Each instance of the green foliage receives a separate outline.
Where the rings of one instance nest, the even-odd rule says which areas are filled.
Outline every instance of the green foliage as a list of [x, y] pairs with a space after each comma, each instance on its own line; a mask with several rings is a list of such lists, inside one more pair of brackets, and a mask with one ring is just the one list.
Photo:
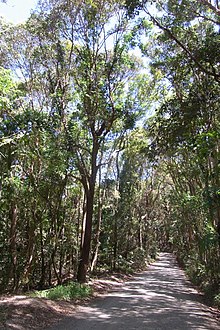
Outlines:
[[217, 308], [220, 308], [220, 293], [216, 295], [215, 295], [214, 299], [214, 303]]
[[[218, 195], [219, 187], [219, 125], [220, 121], [219, 112], [219, 77], [218, 56], [216, 52], [216, 47], [219, 37], [216, 32], [216, 23], [218, 19], [208, 7], [197, 2], [183, 1], [179, 3], [173, 0], [165, 2], [166, 13], [157, 1], [159, 13], [146, 9], [146, 14], [150, 15], [158, 29], [151, 40], [147, 40], [146, 47], [142, 47], [143, 53], [148, 55], [151, 59], [152, 74], [170, 92], [163, 94], [154, 116], [148, 121], [146, 126], [148, 130], [151, 143], [146, 149], [147, 154], [153, 166], [153, 170], [164, 173], [159, 200], [157, 213], [161, 220], [158, 230], [158, 237], [161, 248], [172, 250], [177, 254], [179, 260], [186, 268], [191, 279], [207, 292], [211, 287], [212, 298], [219, 289], [220, 271], [219, 267], [220, 207]], [[149, 51], [150, 42], [152, 47]], [[196, 4], [196, 9], [192, 6]], [[196, 17], [200, 17], [199, 21]]]
[[136, 248], [135, 250], [130, 252], [128, 256], [129, 260], [130, 260], [131, 268], [135, 271], [143, 269], [145, 269], [147, 265], [149, 260], [149, 256], [147, 254], [146, 256], [146, 251], [142, 248]]
[[[145, 267], [147, 259], [156, 255], [158, 248], [175, 252], [186, 267], [191, 277], [204, 288], [212, 287], [217, 293], [220, 276], [219, 263], [219, 219], [220, 201], [219, 134], [220, 128], [219, 105], [219, 35], [216, 28], [218, 24], [215, 11], [197, 1], [130, 1], [83, 1], [78, 7], [78, 2], [45, 1], [23, 26], [7, 27], [1, 35], [1, 64], [12, 70], [0, 69], [0, 209], [1, 287], [13, 290], [20, 288], [30, 289], [50, 287], [55, 282], [62, 285], [65, 276], [75, 275], [79, 264], [84, 220], [89, 212], [93, 234], [91, 244], [94, 254], [98, 245], [98, 268], [111, 270], [118, 269], [131, 271]], [[71, 299], [89, 294], [83, 287], [73, 284], [42, 291], [39, 295], [56, 299]], [[134, 56], [138, 45], [150, 66], [146, 74], [142, 60]], [[155, 112], [143, 129], [141, 120], [152, 107]], [[14, 73], [23, 74], [23, 78], [19, 83], [12, 78]], [[141, 18], [134, 18], [142, 9]], [[99, 184], [96, 175], [100, 169], [100, 174]]]
[[[16, 85], [13, 81], [11, 77], [11, 71], [9, 70], [3, 69], [5, 68], [0, 67], [0, 83], [1, 93], [0, 95], [2, 100], [2, 97], [6, 97], [13, 92]], [[1, 105], [2, 107], [2, 104]]]
[[126, 0], [125, 2], [125, 6], [128, 12], [128, 15], [132, 17], [135, 15], [139, 14], [139, 12], [143, 7], [143, 5], [147, 2], [149, 1], [143, 0]]
[[66, 300], [68, 301], [76, 299], [81, 299], [86, 298], [92, 295], [92, 288], [89, 286], [76, 283], [70, 283], [72, 284], [64, 285], [60, 285], [56, 287], [46, 290], [40, 291], [36, 291], [30, 296], [34, 297], [45, 298], [53, 300]]

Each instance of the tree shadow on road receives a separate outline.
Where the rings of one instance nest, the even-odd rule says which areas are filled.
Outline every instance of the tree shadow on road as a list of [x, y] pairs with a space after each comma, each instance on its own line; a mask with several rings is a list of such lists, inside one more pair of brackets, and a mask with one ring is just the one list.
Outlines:
[[169, 330], [173, 329], [180, 330], [186, 330], [193, 329], [200, 330], [219, 329], [220, 325], [212, 317], [207, 307], [201, 303], [202, 297], [190, 284], [187, 280], [183, 272], [178, 266], [173, 256], [169, 254], [162, 254], [157, 262], [149, 267], [147, 271], [138, 274], [119, 289], [95, 300], [87, 306], [80, 307], [75, 317], [66, 320], [52, 329], [62, 330], [75, 329], [73, 330], [90, 329], [102, 330], [109, 329], [145, 329], [149, 330], [154, 329]]

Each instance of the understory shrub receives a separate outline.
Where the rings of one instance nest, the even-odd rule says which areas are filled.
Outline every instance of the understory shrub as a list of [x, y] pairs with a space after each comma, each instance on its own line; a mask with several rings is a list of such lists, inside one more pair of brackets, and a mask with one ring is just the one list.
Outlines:
[[57, 300], [69, 300], [76, 299], [85, 298], [91, 295], [92, 293], [92, 288], [87, 285], [85, 285], [77, 283], [70, 283], [72, 284], [64, 285], [60, 285], [53, 288], [41, 291], [35, 291], [32, 295], [33, 297], [48, 298], [46, 299]]
[[219, 308], [220, 310], [220, 293], [216, 295], [215, 294], [214, 301], [215, 306]]

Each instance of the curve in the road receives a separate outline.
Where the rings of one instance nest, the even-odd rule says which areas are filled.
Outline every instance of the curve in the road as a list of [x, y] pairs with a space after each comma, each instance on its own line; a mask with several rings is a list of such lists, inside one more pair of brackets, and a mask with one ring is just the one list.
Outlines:
[[201, 296], [192, 286], [185, 276], [184, 273], [178, 266], [173, 255], [166, 253], [161, 253], [157, 261], [148, 267], [146, 271], [137, 275], [117, 291], [106, 294], [90, 303], [86, 306], [81, 306], [74, 317], [68, 317], [55, 326], [52, 327], [48, 330], [86, 330], [90, 329], [99, 330], [128, 330], [132, 329], [153, 330], [187, 330], [191, 329], [200, 330], [219, 330], [220, 326], [219, 322], [213, 318], [208, 307], [201, 303]]

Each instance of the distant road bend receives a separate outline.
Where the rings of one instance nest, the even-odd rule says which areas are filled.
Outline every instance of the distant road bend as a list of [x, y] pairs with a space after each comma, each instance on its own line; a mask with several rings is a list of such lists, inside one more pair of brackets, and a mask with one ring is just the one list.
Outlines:
[[147, 268], [147, 270], [135, 276], [122, 287], [113, 292], [108, 293], [98, 298], [91, 302], [86, 306], [80, 306], [75, 315], [64, 319], [58, 324], [47, 330], [86, 330], [90, 329], [99, 330], [140, 329], [147, 330], [187, 330], [192, 329], [199, 330], [220, 329], [220, 323], [214, 319], [208, 307], [201, 303], [201, 296], [192, 286], [186, 278], [183, 271], [179, 268], [172, 254], [166, 253], [161, 253], [158, 260]]

